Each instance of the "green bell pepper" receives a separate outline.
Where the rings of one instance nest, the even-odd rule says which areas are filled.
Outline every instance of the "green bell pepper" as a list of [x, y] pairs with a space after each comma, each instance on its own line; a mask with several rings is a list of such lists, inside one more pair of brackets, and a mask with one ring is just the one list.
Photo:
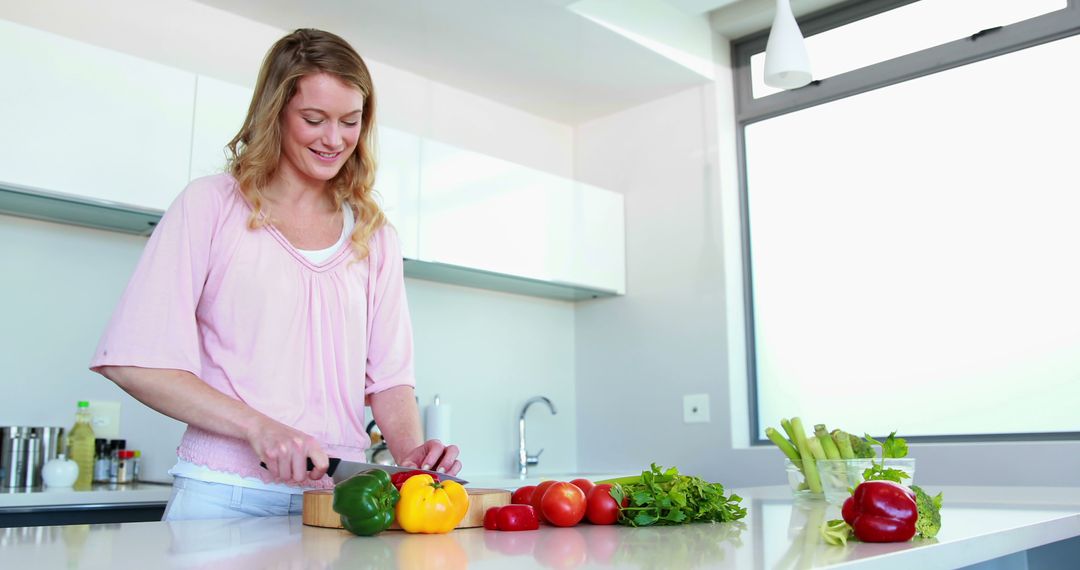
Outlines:
[[335, 485], [332, 509], [340, 515], [342, 524], [350, 532], [362, 536], [372, 536], [390, 527], [392, 523], [396, 504], [399, 498], [399, 492], [393, 485], [389, 476], [386, 472], [378, 470], [368, 470]]

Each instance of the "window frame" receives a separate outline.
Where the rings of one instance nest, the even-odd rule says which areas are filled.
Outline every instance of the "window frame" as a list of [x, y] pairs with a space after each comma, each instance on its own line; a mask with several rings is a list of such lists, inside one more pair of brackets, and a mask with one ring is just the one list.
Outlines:
[[[1068, 0], [1065, 8], [1001, 27], [988, 30], [973, 30], [970, 36], [813, 82], [803, 88], [771, 94], [757, 98], [753, 98], [750, 60], [752, 56], [765, 51], [768, 29], [732, 40], [731, 45], [736, 130], [736, 153], [738, 166], [740, 239], [748, 410], [750, 445], [768, 445], [768, 440], [760, 437], [761, 422], [758, 413], [757, 357], [753, 289], [752, 249], [749, 216], [745, 129], [750, 124], [906, 81], [1080, 34], [1080, 0]], [[913, 3], [919, 0], [851, 0], [797, 19], [803, 34], [808, 37]], [[936, 442], [1045, 441], [1080, 440], [1080, 432], [1058, 432], [1054, 433], [1016, 433], [916, 436], [906, 438], [912, 441]]]

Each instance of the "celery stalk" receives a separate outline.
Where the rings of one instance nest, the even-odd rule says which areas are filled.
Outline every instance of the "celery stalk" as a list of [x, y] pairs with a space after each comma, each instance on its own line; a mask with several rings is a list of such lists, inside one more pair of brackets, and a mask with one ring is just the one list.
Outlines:
[[641, 475], [635, 475], [633, 476], [627, 476], [596, 481], [595, 484], [613, 484], [627, 485], [638, 484], [642, 481]]
[[855, 455], [851, 444], [850, 435], [842, 430], [837, 429], [832, 431], [832, 436], [840, 453], [841, 459], [854, 459]]
[[803, 470], [806, 480], [808, 486], [813, 493], [822, 493], [822, 488], [810, 442], [811, 441], [816, 442], [816, 438], [812, 439], [808, 439], [800, 417], [795, 417], [790, 420], [792, 430], [796, 439], [796, 444], [799, 451], [800, 457], [805, 458], [803, 462]]
[[798, 452], [789, 441], [782, 436], [778, 431], [771, 427], [770, 427], [765, 430], [767, 436], [792, 462], [801, 467], [801, 460]]
[[781, 426], [787, 435], [788, 440], [792, 442], [793, 444], [797, 442], [797, 440], [793, 429], [792, 428], [790, 420], [786, 418], [781, 418]]
[[815, 437], [808, 437], [808, 445], [813, 456], [815, 460], [827, 459], [825, 452], [820, 441]]
[[815, 427], [815, 434], [821, 445], [825, 453], [826, 459], [841, 459], [841, 455], [836, 445], [831, 436], [828, 432], [824, 424], [817, 424]]

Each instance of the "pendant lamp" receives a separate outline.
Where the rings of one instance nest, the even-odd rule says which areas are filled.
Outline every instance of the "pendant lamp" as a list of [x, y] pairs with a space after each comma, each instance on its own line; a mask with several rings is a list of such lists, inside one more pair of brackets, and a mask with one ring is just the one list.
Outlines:
[[767, 43], [764, 76], [764, 83], [773, 88], [794, 89], [807, 85], [812, 79], [810, 65], [804, 39], [793, 15], [789, 0], [776, 0], [776, 12]]

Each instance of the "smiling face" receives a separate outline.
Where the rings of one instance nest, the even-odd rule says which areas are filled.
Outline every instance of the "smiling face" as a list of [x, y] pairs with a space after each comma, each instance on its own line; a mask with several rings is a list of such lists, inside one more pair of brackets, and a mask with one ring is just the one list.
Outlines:
[[281, 155], [279, 172], [303, 184], [321, 185], [335, 177], [356, 148], [361, 134], [361, 121], [364, 98], [358, 89], [335, 76], [325, 73], [316, 73], [302, 77], [297, 81], [295, 94], [283, 110], [281, 121]]

